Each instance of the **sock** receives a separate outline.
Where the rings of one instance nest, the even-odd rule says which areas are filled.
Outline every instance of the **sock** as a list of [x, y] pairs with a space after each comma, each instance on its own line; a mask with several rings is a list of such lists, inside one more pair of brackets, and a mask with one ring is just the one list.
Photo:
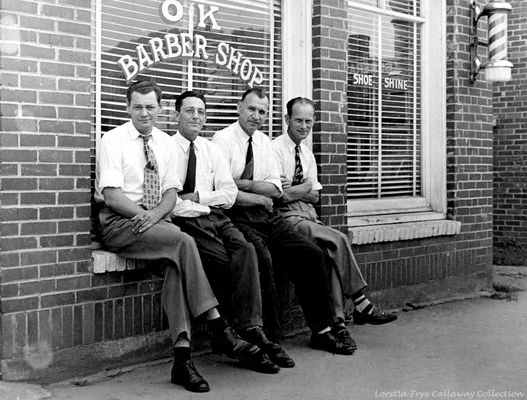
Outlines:
[[371, 313], [373, 309], [373, 305], [371, 303], [365, 296], [365, 295], [359, 292], [351, 298], [354, 305], [356, 311], [360, 313], [364, 313], [369, 314]]
[[329, 332], [330, 332], [331, 328], [330, 330], [330, 327], [327, 327], [323, 329], [320, 331], [316, 333], [320, 335], [321, 334], [323, 334]]
[[224, 319], [220, 317], [218, 318], [212, 319], [207, 321], [208, 326], [210, 330], [213, 334], [219, 334], [223, 332], [228, 326]]
[[184, 362], [188, 360], [190, 360], [190, 347], [174, 347], [174, 357], [175, 361], [180, 362]]

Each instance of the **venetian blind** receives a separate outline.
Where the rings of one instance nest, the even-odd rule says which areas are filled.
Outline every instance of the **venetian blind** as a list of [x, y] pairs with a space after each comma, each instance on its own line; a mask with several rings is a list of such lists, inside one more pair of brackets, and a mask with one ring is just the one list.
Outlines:
[[421, 60], [420, 25], [404, 15], [419, 16], [418, 0], [374, 1], [348, 1], [348, 130], [347, 153], [347, 189], [348, 199], [376, 199], [399, 196], [421, 196]]
[[[268, 90], [271, 102], [268, 124], [263, 129], [266, 133], [270, 130], [281, 131], [281, 9], [279, 0], [230, 0], [214, 1], [204, 0], [197, 2], [153, 0], [98, 0], [96, 39], [94, 78], [95, 107], [94, 112], [95, 130], [99, 135], [128, 120], [125, 108], [125, 93], [129, 82], [141, 79], [150, 79], [155, 81], [163, 91], [163, 111], [156, 126], [172, 135], [178, 129], [173, 120], [175, 98], [183, 91], [192, 89], [201, 91], [206, 95], [208, 119], [203, 132], [203, 136], [211, 136], [237, 119], [236, 107], [242, 93], [252, 85], [263, 86]], [[126, 57], [139, 64], [138, 46], [142, 45], [143, 52], [154, 62], [156, 56], [151, 44], [153, 40], [161, 47], [157, 54], [159, 61], [141, 71], [128, 81], [119, 60]], [[178, 41], [182, 48], [181, 55], [164, 59], [160, 55], [169, 51], [167, 40]], [[163, 13], [163, 5], [169, 11], [170, 20]], [[173, 46], [172, 51], [177, 53], [177, 46]]]

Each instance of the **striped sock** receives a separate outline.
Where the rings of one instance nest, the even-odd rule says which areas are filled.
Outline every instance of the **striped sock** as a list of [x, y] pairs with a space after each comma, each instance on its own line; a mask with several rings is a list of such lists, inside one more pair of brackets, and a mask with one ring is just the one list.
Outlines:
[[358, 293], [360, 294], [356, 297], [352, 297], [352, 301], [357, 312], [362, 313], [370, 314], [373, 310], [373, 306], [369, 300], [365, 297], [365, 295]]

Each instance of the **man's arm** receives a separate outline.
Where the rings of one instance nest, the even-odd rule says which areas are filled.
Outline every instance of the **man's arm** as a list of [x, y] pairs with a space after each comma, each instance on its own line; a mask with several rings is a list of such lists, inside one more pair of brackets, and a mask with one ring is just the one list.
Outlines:
[[125, 196], [120, 188], [106, 187], [103, 191], [104, 200], [106, 205], [125, 217], [130, 218], [133, 224], [133, 231], [136, 233], [143, 233], [157, 223], [172, 211], [175, 206], [177, 198], [177, 192], [175, 188], [167, 189], [163, 195], [160, 204], [156, 207], [150, 210], [145, 210]]
[[302, 201], [306, 203], [316, 204], [319, 200], [320, 196], [319, 190], [312, 190], [312, 182], [308, 179], [304, 179], [302, 183], [298, 185], [292, 186], [291, 181], [282, 176], [281, 178], [283, 190], [284, 191], [283, 195], [280, 199], [280, 202], [284, 204], [290, 203], [296, 201]]

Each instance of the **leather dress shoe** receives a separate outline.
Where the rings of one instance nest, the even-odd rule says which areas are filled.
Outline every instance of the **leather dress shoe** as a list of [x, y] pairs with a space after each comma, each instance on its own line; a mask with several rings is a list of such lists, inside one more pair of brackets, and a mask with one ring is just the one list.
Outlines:
[[237, 359], [251, 368], [259, 372], [266, 373], [278, 373], [281, 369], [271, 361], [264, 351], [257, 346], [248, 342], [240, 337], [231, 327], [227, 327], [221, 334], [212, 336], [211, 341], [211, 347], [213, 352], [219, 354], [224, 354], [229, 357]]
[[267, 338], [261, 326], [256, 326], [244, 331], [240, 335], [249, 342], [256, 345], [262, 349], [274, 363], [280, 367], [287, 368], [291, 368], [295, 366], [295, 362], [283, 349], [279, 344], [271, 341]]
[[342, 342], [332, 334], [329, 332], [325, 333], [319, 334], [312, 333], [310, 341], [309, 346], [315, 349], [327, 351], [334, 354], [347, 355], [352, 355], [356, 349]]
[[356, 325], [362, 325], [366, 324], [379, 325], [389, 323], [397, 319], [398, 317], [396, 313], [392, 312], [385, 312], [381, 311], [374, 307], [370, 313], [361, 313], [354, 310], [352, 316], [353, 314], [353, 323]]
[[351, 334], [346, 327], [337, 325], [337, 326], [333, 327], [331, 331], [331, 332], [336, 339], [345, 345], [355, 350], [357, 349], [356, 341], [352, 338]]
[[175, 384], [182, 385], [186, 390], [194, 392], [206, 392], [210, 391], [209, 385], [205, 380], [198, 372], [194, 364], [191, 360], [179, 361], [175, 360], [171, 372], [171, 383]]

